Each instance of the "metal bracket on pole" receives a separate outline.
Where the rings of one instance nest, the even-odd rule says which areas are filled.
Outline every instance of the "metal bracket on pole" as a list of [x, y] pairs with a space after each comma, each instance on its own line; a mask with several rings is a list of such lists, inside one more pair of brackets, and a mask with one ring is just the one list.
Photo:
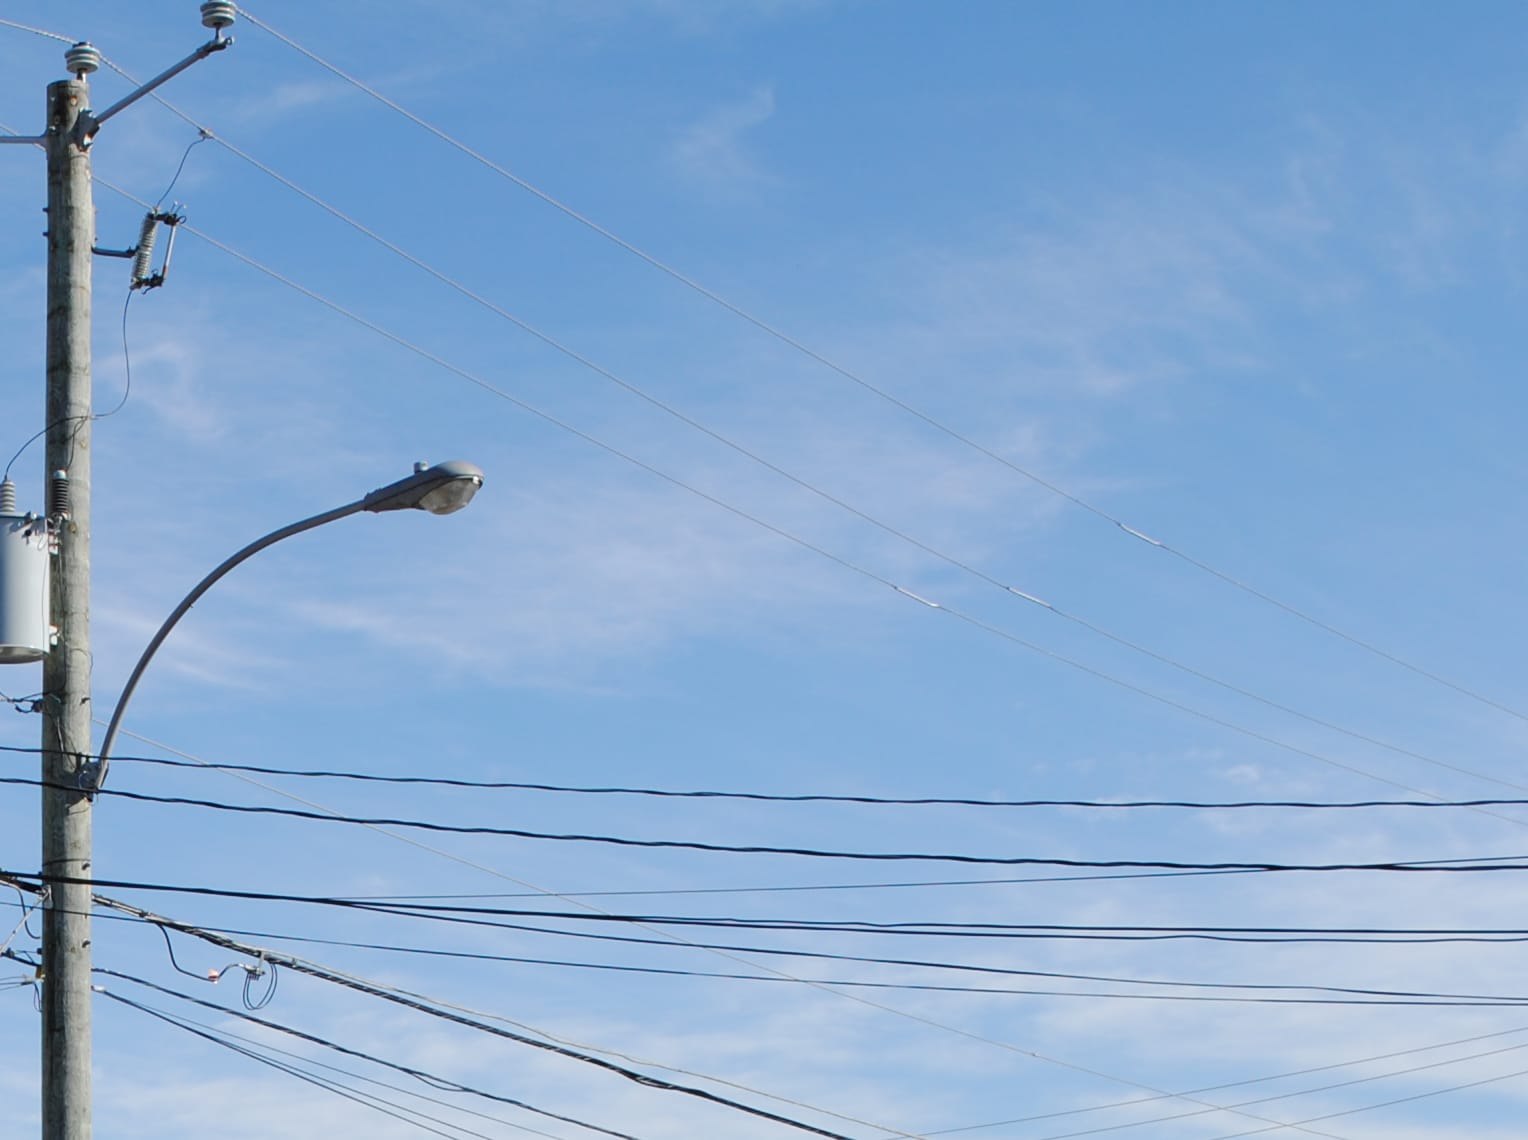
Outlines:
[[198, 62], [233, 45], [233, 38], [223, 36], [220, 28], [214, 39], [202, 45], [187, 57], [147, 82], [131, 93], [99, 113], [87, 110], [80, 114], [74, 129], [74, 141], [82, 148], [88, 147], [101, 126], [111, 118]]

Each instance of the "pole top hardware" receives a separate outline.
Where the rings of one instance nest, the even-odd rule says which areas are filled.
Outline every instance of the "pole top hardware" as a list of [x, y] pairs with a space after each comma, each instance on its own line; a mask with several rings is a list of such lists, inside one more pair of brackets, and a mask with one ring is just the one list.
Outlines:
[[224, 29], [234, 24], [237, 13], [237, 5], [229, 0], [208, 0], [200, 5], [202, 25], [212, 29], [219, 38]]
[[[91, 110], [82, 111], [76, 123], [73, 137], [76, 144], [82, 148], [87, 148], [102, 125], [111, 118], [196, 63], [231, 46], [234, 39], [225, 35], [225, 29], [236, 21], [237, 5], [226, 0], [209, 0], [201, 4], [202, 25], [213, 29], [213, 38], [199, 47], [184, 59], [148, 81], [122, 99], [99, 113]], [[88, 43], [75, 44], [66, 54], [66, 62], [78, 79], [98, 69], [102, 61], [101, 53]]]
[[65, 53], [65, 62], [67, 71], [74, 75], [76, 79], [82, 79], [87, 75], [95, 72], [99, 69], [102, 59], [100, 51], [90, 43], [82, 41], [70, 46]]

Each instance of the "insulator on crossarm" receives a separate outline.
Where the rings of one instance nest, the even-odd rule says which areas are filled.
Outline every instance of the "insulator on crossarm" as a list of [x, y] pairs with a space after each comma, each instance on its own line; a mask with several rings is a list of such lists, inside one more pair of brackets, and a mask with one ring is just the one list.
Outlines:
[[68, 473], [62, 469], [53, 473], [49, 481], [47, 511], [49, 519], [60, 520], [70, 518], [70, 490]]
[[100, 66], [101, 58], [100, 51], [88, 42], [79, 42], [68, 48], [65, 54], [66, 69], [78, 79], [82, 79], [85, 75], [96, 72]]
[[218, 32], [234, 24], [237, 12], [237, 5], [229, 0], [208, 0], [200, 5], [202, 25]]
[[152, 258], [157, 235], [159, 219], [153, 211], [145, 215], [142, 223], [133, 263], [131, 288], [135, 289], [141, 287], [150, 280]]

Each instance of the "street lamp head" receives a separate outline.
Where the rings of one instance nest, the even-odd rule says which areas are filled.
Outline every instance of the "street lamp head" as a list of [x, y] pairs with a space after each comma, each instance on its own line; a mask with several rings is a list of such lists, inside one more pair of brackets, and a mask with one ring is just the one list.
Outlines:
[[450, 461], [433, 465], [417, 463], [413, 475], [373, 491], [362, 500], [361, 509], [374, 512], [408, 509], [419, 509], [442, 515], [452, 513], [466, 506], [483, 483], [483, 472], [477, 465], [463, 461]]

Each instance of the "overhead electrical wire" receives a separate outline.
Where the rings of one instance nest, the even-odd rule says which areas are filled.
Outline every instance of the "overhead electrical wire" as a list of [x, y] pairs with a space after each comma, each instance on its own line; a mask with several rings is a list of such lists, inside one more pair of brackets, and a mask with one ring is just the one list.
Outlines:
[[[1230, 1111], [1234, 1109], [1302, 1096], [1308, 1096], [1337, 1089], [1403, 1076], [1503, 1054], [1528, 1047], [1524, 1045], [1516, 1045], [1388, 1072], [1338, 1083], [1240, 1102], [1224, 1109], [1206, 1108], [1190, 1113], [1133, 1121], [1122, 1124], [1050, 1135], [1043, 1140], [1064, 1140], [1068, 1138], [1099, 1134], [1207, 1114], [1218, 1111]], [[407, 1090], [346, 1070], [337, 1068], [291, 1052], [278, 1049], [266, 1043], [257, 1041], [186, 1018], [180, 1018], [103, 989], [103, 995], [185, 1028], [193, 1026], [205, 1031], [209, 1039], [220, 1038], [237, 1040], [254, 1049], [277, 1053], [303, 1063], [348, 1076], [354, 1079], [381, 1086], [404, 1095], [451, 1107], [474, 1116], [495, 1121], [525, 1131], [545, 1136], [549, 1134], [501, 1118], [473, 1112], [440, 1100]], [[1260, 1083], [1339, 1068], [1371, 1063], [1426, 1051], [1434, 1051], [1439, 1048], [1451, 1047], [1484, 1039], [1523, 1031], [1519, 1029], [1465, 1040], [1392, 1053], [1331, 1066], [1268, 1077], [1198, 1091], [1211, 1091], [1250, 1084]], [[960, 1127], [926, 1131], [923, 1135], [928, 1137], [959, 1134], [1019, 1123], [1024, 1123], [1081, 1113], [1090, 1113], [1123, 1107], [1128, 1107], [1151, 1102], [1143, 1098], [1142, 1100], [1095, 1106], [1061, 1112]], [[443, 1078], [422, 1076], [420, 1071], [404, 1066], [400, 1066], [360, 1051], [339, 1047], [341, 1052], [364, 1059], [376, 1064], [418, 1077], [437, 1087], [469, 1090]], [[470, 1090], [477, 1094], [493, 1099], [504, 1100], [491, 1094], [485, 1094], [478, 1090]], [[174, 994], [184, 1000], [195, 1000], [186, 995]], [[608, 1135], [625, 1135], [598, 1129]], [[307, 1039], [329, 1044], [310, 1036]], [[230, 1012], [214, 1006], [220, 1012]], [[506, 1103], [519, 1104], [511, 1100]]]
[[[459, 1092], [513, 1107], [532, 1114], [572, 1125], [619, 1140], [641, 1140], [627, 1132], [617, 1131], [531, 1105], [527, 1102], [475, 1088], [418, 1068], [390, 1061], [365, 1051], [343, 1045], [315, 1034], [199, 999], [119, 971], [98, 969], [99, 974], [120, 979], [225, 1015], [231, 1015], [305, 1042], [412, 1077], [439, 1089]], [[101, 992], [114, 1000], [165, 1020], [178, 1021], [174, 1017], [103, 988]], [[488, 1118], [518, 1129], [520, 1125], [497, 1118]]]
[[[1234, 1105], [1219, 1107], [1208, 1107], [1192, 1112], [1129, 1122], [1122, 1124], [1052, 1135], [1043, 1140], [1060, 1140], [1187, 1118], [1219, 1111], [1229, 1111], [1250, 1106], [1315, 1094], [1416, 1073], [1518, 1051], [1528, 1046], [1519, 1044], [1372, 1075], [1347, 1081], [1239, 1102]], [[1388, 1053], [1330, 1065], [1316, 1067], [1192, 1090], [1197, 1093], [1211, 1092], [1303, 1076], [1408, 1056], [1490, 1040], [1526, 1032], [1524, 1027], [1513, 1029]], [[952, 1128], [925, 1131], [922, 1135], [928, 1137], [959, 1134], [1022, 1123], [1031, 1123], [1043, 1120], [1094, 1113], [1121, 1108], [1133, 1107], [1158, 1101], [1162, 1097], [1151, 1097], [1104, 1105], [1092, 1105], [1080, 1108]], [[358, 1051], [341, 1047], [340, 1051], [419, 1078], [437, 1087], [459, 1089], [497, 1100], [506, 1099], [476, 1090], [471, 1090], [442, 1078], [422, 1075], [418, 1070], [392, 1063]], [[226, 1031], [214, 1031], [212, 1026], [191, 1022], [207, 1030], [243, 1040], [249, 1045], [297, 1058], [326, 1069], [343, 1073], [356, 1079], [379, 1084], [410, 1096], [418, 1097], [422, 1094], [412, 1093], [360, 1075], [325, 1065], [247, 1038], [241, 1038]], [[485, 1117], [531, 1132], [538, 1131], [494, 1117]], [[436, 1104], [448, 1104], [435, 1098], [422, 1097]], [[105, 991], [116, 999], [134, 1003]], [[187, 1000], [193, 1000], [184, 995], [175, 995]], [[512, 1100], [505, 1101], [511, 1104], [520, 1104]], [[214, 1006], [221, 1012], [229, 1012]]]
[[1392, 945], [1450, 942], [1528, 942], [1528, 928], [1217, 926], [1204, 925], [1182, 926], [1135, 924], [1042, 924], [844, 921], [703, 916], [594, 913], [532, 909], [423, 905], [386, 905], [339, 896], [307, 895], [217, 887], [92, 878], [0, 870], [2, 880], [35, 888], [63, 884], [215, 898], [296, 904], [466, 925], [521, 927], [487, 920], [505, 918], [661, 927], [670, 926], [734, 930], [928, 937], [964, 939], [1202, 940], [1264, 942], [1350, 942]]
[[1116, 528], [1253, 597], [1350, 644], [1402, 668], [1518, 719], [1528, 720], [1528, 715], [1368, 642], [1132, 526], [1102, 508], [1048, 480], [859, 375], [610, 230], [385, 95], [279, 31], [241, 6], [240, 13], [254, 26], [496, 174], [747, 323], [957, 443], [980, 454]]
[[[777, 474], [876, 527], [965, 572], [972, 574], [1003, 592], [1035, 604], [1114, 642], [1192, 676], [1284, 713], [1346, 736], [1435, 766], [1522, 791], [1528, 791], [1528, 786], [1500, 779], [1343, 726], [1264, 697], [1257, 693], [1187, 665], [1135, 642], [991, 576], [875, 518], [837, 497], [798, 477], [676, 409], [510, 313], [367, 227], [216, 134], [209, 128], [155, 93], [152, 98], [198, 131], [198, 138], [191, 146], [203, 141], [213, 140], [243, 160], [358, 231], [475, 302], [484, 306], [575, 361], [630, 392]], [[338, 312], [356, 319], [353, 314], [300, 287], [201, 233], [191, 230], [198, 236], [230, 254], [294, 287]], [[519, 406], [566, 430], [573, 430], [566, 425], [513, 398], [480, 380], [470, 377], [460, 369], [450, 369], [495, 393], [510, 399]], [[737, 510], [709, 496], [704, 497], [753, 522], [812, 549], [821, 555], [825, 552]], [[934, 608], [949, 608], [872, 574], [884, 585]], [[1067, 664], [1077, 665], [1077, 663], [1013, 637], [1024, 646]], [[413, 346], [367, 322], [361, 322], [404, 347]], [[612, 449], [576, 429], [573, 433], [607, 451]], [[102, 60], [110, 67], [134, 82], [131, 76], [109, 60]], [[133, 197], [103, 181], [109, 189], [128, 197]], [[695, 488], [679, 483], [684, 489], [695, 492]], [[622, 458], [633, 461], [630, 456], [614, 452]], [[1425, 793], [1397, 784], [1420, 795]], [[436, 363], [445, 365], [443, 361], [431, 356]], [[656, 469], [640, 464], [657, 475]], [[850, 565], [841, 559], [833, 558], [845, 566]], [[957, 613], [968, 621], [975, 620]], [[1089, 673], [1097, 671], [1084, 667]]]
[[[1449, 1041], [1373, 1055], [1353, 1060], [1198, 1088], [1190, 1091], [1199, 1094], [1222, 1091], [1285, 1080], [1380, 1062], [1437, 1050], [1462, 1046], [1528, 1032], [1528, 1025]], [[1145, 1097], [1126, 1101], [1092, 1105], [958, 1127], [933, 1130], [926, 1133], [928, 1137], [955, 1135], [994, 1128], [1091, 1114], [1125, 1108], [1130, 1108], [1158, 1102], [1163, 1097]]]
[[1465, 1091], [1508, 1080], [1528, 1077], [1528, 1068], [1477, 1080], [1375, 1103], [1327, 1113], [1297, 1121], [1278, 1124], [1268, 1128], [1261, 1128], [1220, 1135], [1210, 1140], [1235, 1140], [1282, 1128], [1295, 1128], [1376, 1110], [1456, 1092]]
[[[1294, 754], [1427, 798], [1445, 798], [1431, 792], [1273, 736], [1183, 702], [1046, 647], [967, 612], [926, 597], [873, 570], [733, 504], [526, 402], [487, 380], [297, 282], [187, 223], [178, 227], [246, 265], [353, 322], [524, 411], [677, 488], [859, 576], [923, 606], [942, 613], [974, 629], [1202, 721]], [[1436, 765], [1489, 782], [1518, 788], [1522, 786], [1440, 760]], [[94, 182], [142, 206], [143, 200], [96, 175]], [[1528, 825], [1525, 821], [1482, 808], [1472, 809], [1518, 826]]]
[[[363, 1092], [331, 1078], [322, 1077], [291, 1062], [278, 1060], [250, 1047], [236, 1043], [208, 1028], [200, 1027], [165, 1012], [115, 993], [105, 987], [97, 989], [102, 996], [233, 1052], [422, 1130], [452, 1140], [465, 1136], [494, 1140], [487, 1134], [453, 1124], [445, 1119], [415, 1110], [375, 1094]], [[609, 1132], [610, 1136], [625, 1136], [629, 1134]], [[510, 1127], [519, 1127], [510, 1122], [500, 1121]]]
[[[653, 939], [578, 932], [547, 932], [575, 935], [594, 940], [688, 947], [746, 966], [797, 981], [820, 993], [1016, 1056], [1158, 1096], [1203, 1104], [1191, 1094], [1183, 1095], [1164, 1088], [961, 1027], [857, 993], [796, 978], [791, 973], [743, 956], [748, 950], [722, 944], [701, 944], [676, 932], [652, 928]], [[592, 913], [608, 913], [594, 903], [563, 895], [486, 864], [428, 844], [400, 832], [378, 827], [367, 827], [378, 834], [462, 866], [585, 909]], [[250, 776], [232, 771], [229, 776], [316, 810], [333, 813], [328, 806], [265, 783]], [[132, 730], [123, 730], [128, 737], [193, 762], [206, 763], [202, 758]], [[786, 1099], [790, 1103], [854, 1123], [869, 1124], [859, 1119]], [[681, 1068], [656, 1062], [642, 1063], [686, 1076], [703, 1076]], [[912, 1138], [914, 1134], [880, 1123], [868, 1125], [891, 1134]], [[784, 1099], [734, 1082], [720, 1081], [725, 1085], [778, 1100]], [[1306, 1127], [1298, 1130], [1332, 1140], [1342, 1140], [1322, 1130]], [[766, 956], [792, 956], [759, 950]], [[1245, 1113], [1251, 1119], [1261, 1119], [1254, 1113]]]
[[[935, 1020], [861, 997], [857, 995], [808, 982], [804, 984], [870, 1007], [880, 1009], [934, 1028], [942, 1029], [979, 1042], [988, 1044], [1061, 1067], [1077, 1071], [1143, 1090], [1154, 1095], [1151, 1099], [1178, 1099], [1202, 1105], [1212, 1104], [1198, 1098], [1196, 1093], [1174, 1092], [1154, 1087], [1143, 1082], [1135, 1081], [1094, 1070], [1087, 1067], [1055, 1058], [941, 1023]], [[141, 919], [163, 928], [167, 927], [202, 939], [216, 945], [250, 955], [258, 955], [262, 960], [280, 961], [291, 967], [300, 960], [272, 953], [261, 948], [246, 946], [210, 931], [158, 915], [122, 901], [95, 894], [94, 899], [97, 904], [129, 916]], [[908, 1132], [881, 1124], [872, 1124], [879, 1130], [915, 1140], [919, 1140], [922, 1134]], [[633, 1061], [640, 1063], [714, 1081], [716, 1078], [650, 1062]], [[1296, 1125], [1297, 1130], [1313, 1135], [1323, 1136], [1331, 1140], [1342, 1140], [1322, 1130]], [[645, 941], [661, 944], [654, 941], [617, 936], [583, 935], [603, 940], [631, 942]], [[443, 1003], [448, 1007], [467, 1013], [507, 1021], [501, 1017]], [[40, 888], [23, 883], [10, 876], [1, 876], [19, 888], [26, 887], [35, 891]], [[1239, 1115], [1261, 1120], [1269, 1119], [1256, 1114], [1239, 1110], [1231, 1110]], [[865, 1123], [839, 1113], [826, 1113], [838, 1118]], [[717, 952], [723, 952], [725, 948], [720, 947], [712, 948], [689, 943], [696, 948], [713, 949]], [[545, 1035], [544, 1031], [522, 1026], [516, 1022], [508, 1023]], [[791, 1103], [820, 1112], [827, 1112], [814, 1106]], [[737, 958], [737, 960], [751, 966], [747, 959]], [[722, 1081], [735, 1087], [746, 1087]], [[664, 936], [671, 941], [678, 941], [669, 936]], [[622, 1053], [612, 1055], [624, 1057]]]
[[[1365, 862], [1295, 863], [1272, 861], [1198, 861], [1159, 859], [1085, 859], [1056, 856], [992, 856], [957, 853], [915, 852], [877, 852], [756, 844], [732, 844], [695, 840], [657, 839], [590, 833], [558, 833], [484, 825], [460, 825], [400, 817], [362, 817], [266, 805], [241, 804], [179, 796], [163, 796], [117, 788], [100, 790], [98, 794], [129, 801], [199, 808], [239, 814], [260, 815], [372, 827], [396, 827], [446, 834], [479, 835], [541, 841], [581, 843], [639, 849], [695, 851], [720, 854], [772, 855], [829, 860], [884, 862], [930, 862], [975, 865], [1202, 871], [1235, 871], [1253, 873], [1471, 873], [1528, 871], [1528, 855], [1488, 856], [1440, 860], [1398, 860]], [[68, 791], [68, 785], [21, 777], [0, 777], [0, 785], [33, 786]]]
[[[648, 1088], [680, 1094], [790, 1128], [835, 1140], [850, 1140], [854, 1138], [698, 1088], [656, 1078], [590, 1054], [496, 1026], [430, 1004], [399, 991], [286, 955], [272, 956], [267, 950], [264, 955], [292, 970], [453, 1023], [586, 1064]], [[101, 968], [96, 973], [122, 979], [221, 1013], [230, 1014], [268, 1029], [335, 1047], [294, 1029], [244, 1011], [234, 1010], [114, 970]], [[196, 935], [215, 943], [227, 942], [204, 931]], [[229, 945], [228, 949], [250, 950]]]
[[[487, 790], [528, 791], [603, 796], [731, 800], [778, 803], [832, 803], [877, 806], [949, 806], [995, 808], [1162, 809], [1213, 810], [1268, 809], [1324, 810], [1398, 808], [1467, 808], [1493, 806], [1528, 806], [1528, 798], [1509, 798], [1325, 801], [1295, 800], [1256, 800], [1210, 801], [1176, 800], [1011, 799], [987, 797], [922, 796], [903, 797], [818, 793], [769, 793], [749, 791], [668, 789], [627, 786], [584, 786], [522, 781], [490, 781], [317, 769], [303, 769], [218, 762], [201, 763], [161, 757], [115, 756], [112, 762], [200, 770], [221, 770], [312, 779], [330, 779], [354, 782]], [[0, 751], [41, 752], [40, 748], [10, 747]]]
[[[561, 1138], [532, 1126], [485, 1113], [347, 1069], [322, 1062], [312, 1057], [275, 1046], [189, 1017], [179, 1016], [127, 998], [108, 989], [101, 989], [103, 996], [166, 1021], [215, 1043], [257, 1060], [264, 1060], [255, 1054], [280, 1055], [294, 1068], [318, 1069], [357, 1081], [383, 1088], [407, 1097], [444, 1107], [465, 1115], [499, 1124], [520, 1131], [557, 1140]], [[363, 1054], [364, 1059], [370, 1063], [402, 1072], [430, 1086], [445, 1090], [453, 1089], [522, 1108], [523, 1102], [474, 1089], [411, 1067], [400, 1066], [369, 1054]], [[628, 1134], [602, 1130], [603, 1134], [623, 1137]], [[244, 1048], [236, 1048], [231, 1042], [236, 1042]], [[583, 1124], [567, 1118], [568, 1123]], [[531, 1112], [545, 1114], [532, 1107]]]
[[[232, 937], [272, 938], [280, 941], [339, 946], [361, 946], [343, 941], [267, 932], [199, 925], [194, 927], [163, 918], [111, 898], [95, 894], [94, 900], [98, 906], [114, 908], [94, 915], [95, 920], [115, 921], [155, 927], [167, 938], [170, 930], [197, 936], [199, 931]], [[636, 1058], [614, 1050], [591, 1045], [580, 1045], [590, 1051], [629, 1060], [633, 1063], [697, 1078], [820, 1114], [912, 1140], [920, 1140], [921, 1134], [902, 1131], [883, 1123], [876, 1123], [728, 1079], [643, 1058]], [[522, 1028], [553, 1040], [564, 1040], [539, 1029], [492, 1014], [468, 1010]], [[180, 968], [178, 964], [174, 967], [187, 975], [207, 982], [207, 977]], [[670, 946], [676, 943], [662, 940], [659, 945]], [[0, 872], [0, 881], [9, 881], [9, 877]], [[783, 976], [777, 980], [788, 981], [793, 979]], [[455, 956], [471, 958], [469, 953]], [[169, 956], [174, 965], [173, 950]], [[516, 961], [506, 956], [505, 961]]]
[[[210, 943], [247, 954], [259, 954], [263, 960], [279, 961], [290, 969], [398, 1003], [410, 1008], [526, 1043], [560, 1052], [569, 1051], [569, 1045], [531, 1041], [516, 1033], [508, 1033], [467, 1016], [478, 1012], [447, 1004], [442, 1008], [431, 1008], [433, 999], [335, 971], [289, 956], [275, 954], [265, 949], [245, 946], [203, 930], [180, 924], [135, 907], [112, 900], [101, 900], [126, 913], [132, 913], [159, 923], [165, 923]], [[878, 1126], [884, 1131], [892, 1131], [904, 1136], [916, 1138], [921, 1135]], [[257, 1023], [261, 1020], [248, 1013], [239, 1015]], [[217, 1009], [221, 1008], [194, 998], [187, 999]], [[1238, 1114], [1259, 1118], [1256, 1114], [1230, 1109]], [[793, 1127], [812, 1130], [798, 1122], [790, 1122]], [[817, 1132], [847, 1140], [835, 1133]], [[619, 1071], [626, 1072], [621, 1066], [612, 1066]]]
[[447, 1140], [461, 1140], [464, 1136], [479, 1140], [495, 1140], [487, 1134], [472, 1129], [458, 1127], [443, 1119], [408, 1107], [378, 1095], [353, 1088], [333, 1079], [315, 1074], [295, 1064], [278, 1060], [222, 1038], [212, 1032], [189, 1026], [170, 1015], [112, 993], [103, 987], [99, 991], [101, 995], [234, 1053], [415, 1128]]
[[[1518, 1044], [1390, 1071], [1320, 1086], [1251, 1099], [1221, 1108], [1207, 1107], [1188, 1112], [1100, 1127], [1052, 1134], [1040, 1140], [1062, 1140], [1105, 1133], [1202, 1116], [1222, 1111], [1226, 1111], [1301, 1097], [1412, 1075], [1417, 1073], [1502, 1055], [1528, 1048], [1528, 1045]], [[251, 1019], [267, 1028], [275, 1028], [309, 1042], [323, 1045], [350, 1056], [415, 1076], [439, 1087], [465, 1088], [442, 1078], [425, 1076], [418, 1070], [392, 1063], [364, 1052], [332, 1043], [314, 1035], [300, 1032], [258, 1019]], [[186, 1029], [198, 1036], [216, 1043], [225, 1044], [220, 1038], [237, 1038], [239, 1036], [169, 1014], [103, 989], [103, 995], [181, 1028]], [[238, 1011], [225, 1011], [220, 1007], [198, 1000], [191, 996], [164, 989], [140, 979], [113, 972], [113, 976], [155, 989], [174, 997], [222, 1012], [232, 1012], [239, 1017]], [[579, 1121], [534, 1109], [530, 1110], [604, 1134], [629, 1140], [638, 1140], [628, 1134], [589, 1125]], [[312, 1060], [245, 1038], [248, 1046], [258, 1049], [267, 1049], [313, 1064]], [[346, 1073], [353, 1078], [378, 1084], [409, 1096], [419, 1095], [352, 1073]], [[972, 1131], [985, 1126], [969, 1126], [961, 1129], [931, 1131], [926, 1136], [947, 1135], [959, 1131]], [[230, 1046], [240, 1053], [257, 1060], [264, 1059], [248, 1048]], [[478, 1095], [485, 1095], [524, 1108], [523, 1102], [514, 1101], [473, 1090]], [[448, 1102], [441, 1101], [436, 1098], [421, 1097], [434, 1103], [456, 1108]], [[518, 1124], [495, 1117], [484, 1117], [517, 1128]], [[452, 1127], [449, 1123], [439, 1118], [425, 1116], [429, 1120]], [[463, 1128], [468, 1135], [481, 1136], [483, 1135]], [[293, 1072], [284, 1065], [277, 1064], [284, 1071]], [[321, 1066], [335, 1072], [333, 1066]], [[396, 1102], [382, 1101], [397, 1107]]]
[[[200, 928], [233, 937], [251, 938], [472, 962], [500, 963], [659, 976], [897, 990], [1087, 998], [1115, 1000], [1204, 1001], [1263, 1004], [1495, 1007], [1513, 1008], [1528, 1006], [1528, 996], [1371, 988], [1304, 983], [1212, 982], [1036, 970], [934, 960], [747, 947], [750, 952], [775, 953], [837, 962], [1053, 981], [1075, 981], [1141, 987], [1150, 990], [1211, 991], [1210, 995], [1167, 993], [1126, 993], [1077, 990], [1049, 990], [842, 979], [800, 978], [548, 958], [299, 935], [279, 931], [239, 929], [207, 924]], [[208, 982], [209, 976], [180, 967], [171, 948], [171, 965], [183, 974]], [[98, 916], [117, 921], [146, 922], [123, 913]], [[1272, 997], [1233, 996], [1244, 991]], [[1289, 994], [1322, 994], [1318, 997], [1293, 997]], [[169, 928], [159, 927], [161, 933], [169, 942]]]
[[[1212, 1113], [1268, 1104], [1293, 1098], [1312, 1095], [1435, 1070], [1452, 1065], [1498, 1056], [1528, 1048], [1528, 1044], [1518, 1044], [1456, 1058], [1452, 1058], [1379, 1074], [1356, 1078], [1319, 1087], [1265, 1096], [1244, 1101], [1218, 1109], [1209, 1108], [1059, 1133], [1052, 1133], [1035, 1140], [1071, 1140], [1204, 1116]], [[1516, 1075], [1528, 1075], [1528, 1069], [1524, 1071]], [[1368, 1109], [1351, 1109], [1350, 1113]], [[1446, 1090], [1432, 1090], [1433, 1094]], [[1385, 1105], [1400, 1101], [1386, 1101]]]
[[1003, 581], [875, 517], [771, 461], [662, 400], [520, 318], [391, 241], [231, 143], [157, 95], [156, 100], [200, 133], [196, 142], [213, 140], [237, 157], [382, 247], [587, 369], [773, 473], [889, 535], [1007, 594], [1038, 606], [1101, 637], [1183, 673], [1290, 716], [1393, 753], [1502, 786], [1528, 792], [1528, 785], [1501, 779], [1344, 726], [1330, 720], [1307, 713], [1165, 655]]

